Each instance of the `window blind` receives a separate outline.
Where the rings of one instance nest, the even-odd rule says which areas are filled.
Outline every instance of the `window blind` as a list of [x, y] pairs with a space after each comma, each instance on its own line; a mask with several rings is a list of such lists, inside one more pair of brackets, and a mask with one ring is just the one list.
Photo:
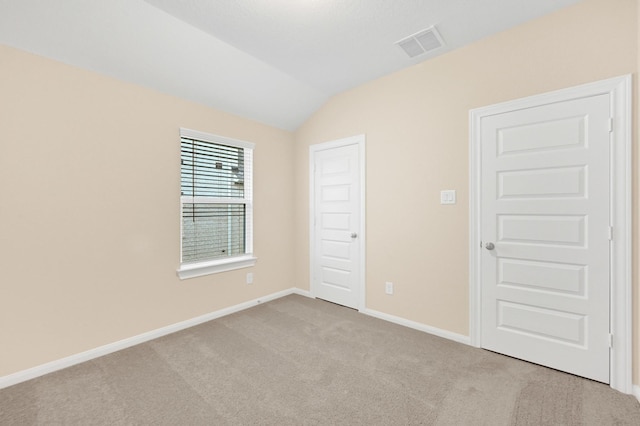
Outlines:
[[182, 216], [182, 262], [198, 262], [242, 255], [248, 252], [247, 233], [250, 229], [251, 195], [251, 185], [246, 185], [245, 180], [250, 174], [252, 152], [250, 148], [200, 140], [182, 136], [181, 141], [181, 194]]
[[227, 198], [244, 198], [244, 148], [220, 145], [214, 143], [181, 138], [181, 192], [183, 196]]

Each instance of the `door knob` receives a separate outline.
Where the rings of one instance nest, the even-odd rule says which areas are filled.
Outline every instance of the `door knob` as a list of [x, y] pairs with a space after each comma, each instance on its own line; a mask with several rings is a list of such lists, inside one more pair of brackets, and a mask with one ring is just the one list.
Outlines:
[[351, 238], [357, 238], [357, 232], [356, 234], [355, 232], [351, 234]]
[[489, 242], [485, 244], [485, 248], [488, 250], [494, 250], [495, 246], [494, 243], [490, 242]]

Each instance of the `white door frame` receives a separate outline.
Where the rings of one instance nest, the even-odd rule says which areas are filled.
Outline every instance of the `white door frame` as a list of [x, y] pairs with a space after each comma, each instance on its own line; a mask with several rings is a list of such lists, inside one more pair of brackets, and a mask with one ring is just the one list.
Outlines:
[[605, 80], [471, 110], [470, 119], [469, 163], [470, 167], [470, 222], [469, 251], [470, 255], [469, 274], [470, 340], [472, 346], [481, 347], [481, 227], [481, 120], [488, 116], [551, 103], [603, 94], [610, 94], [612, 115], [612, 136], [610, 141], [611, 157], [610, 161], [611, 185], [610, 215], [613, 228], [613, 235], [610, 265], [610, 331], [613, 336], [613, 342], [610, 354], [610, 387], [626, 394], [632, 393], [632, 197], [631, 189], [632, 177], [632, 118], [631, 114], [632, 80], [630, 74]]
[[310, 295], [316, 298], [316, 291], [313, 278], [314, 264], [316, 259], [315, 246], [315, 228], [314, 224], [315, 210], [315, 175], [314, 170], [315, 158], [315, 154], [320, 151], [354, 145], [358, 146], [360, 181], [360, 210], [359, 214], [360, 218], [360, 228], [356, 231], [358, 235], [356, 242], [359, 246], [360, 256], [359, 274], [360, 280], [358, 287], [358, 301], [357, 310], [362, 311], [366, 308], [365, 299], [366, 291], [365, 266], [366, 262], [365, 247], [365, 200], [365, 175], [365, 134], [354, 136], [323, 143], [311, 145], [309, 149], [309, 226], [310, 252], [309, 264], [310, 268]]

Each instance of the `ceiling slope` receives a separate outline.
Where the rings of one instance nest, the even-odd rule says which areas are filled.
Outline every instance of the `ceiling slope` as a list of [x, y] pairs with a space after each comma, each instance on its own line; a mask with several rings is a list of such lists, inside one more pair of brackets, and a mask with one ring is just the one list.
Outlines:
[[[218, 0], [0, 0], [0, 43], [105, 74], [287, 130], [295, 130], [331, 96], [374, 79], [410, 66], [574, 3], [578, 0]], [[395, 42], [434, 25], [444, 40], [444, 47], [410, 58]]]
[[[329, 95], [334, 94], [465, 45], [491, 34], [504, 30], [580, 0], [155, 0], [145, 0], [182, 20], [268, 63], [299, 80]], [[445, 47], [411, 59], [394, 43], [434, 25], [444, 39]]]
[[64, 0], [60, 1], [40, 0], [0, 0], [0, 43], [34, 53], [203, 104], [283, 129], [293, 130], [327, 100], [326, 95], [252, 56], [140, 0]]

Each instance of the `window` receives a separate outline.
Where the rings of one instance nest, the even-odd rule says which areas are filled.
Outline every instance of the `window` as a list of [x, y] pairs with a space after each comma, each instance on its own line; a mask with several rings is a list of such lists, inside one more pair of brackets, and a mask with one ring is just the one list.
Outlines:
[[181, 128], [181, 263], [177, 273], [181, 279], [251, 266], [255, 264], [252, 243], [252, 161], [254, 144]]

